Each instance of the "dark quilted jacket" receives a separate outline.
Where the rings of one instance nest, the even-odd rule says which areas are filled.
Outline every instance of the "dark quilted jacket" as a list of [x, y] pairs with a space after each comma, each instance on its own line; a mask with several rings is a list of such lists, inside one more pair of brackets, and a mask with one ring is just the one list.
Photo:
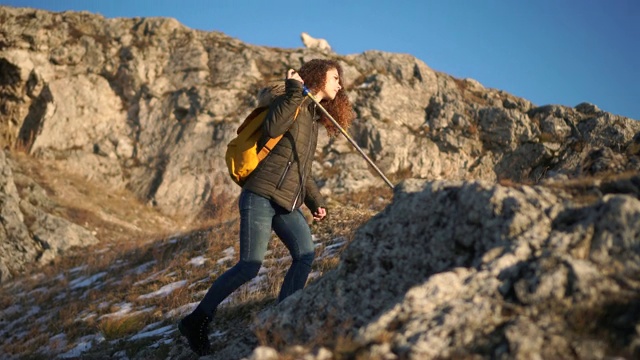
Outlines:
[[[314, 181], [310, 175], [313, 160], [316, 149], [320, 114], [316, 107], [315, 103], [303, 95], [303, 86], [299, 81], [289, 79], [285, 84], [285, 94], [275, 98], [270, 105], [270, 109], [263, 125], [264, 133], [258, 144], [260, 148], [269, 138], [284, 134], [282, 138], [270, 153], [258, 166], [252, 173], [245, 183], [243, 188], [258, 194], [275, 202], [279, 205], [291, 211], [298, 208], [304, 203], [313, 213], [320, 207], [325, 207], [325, 203]], [[294, 119], [295, 111], [302, 104], [298, 117]]]

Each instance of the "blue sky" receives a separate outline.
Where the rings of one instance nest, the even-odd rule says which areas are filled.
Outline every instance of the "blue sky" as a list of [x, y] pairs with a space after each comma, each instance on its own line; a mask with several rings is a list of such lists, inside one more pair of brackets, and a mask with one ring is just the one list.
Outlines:
[[274, 0], [208, 0], [20, 0], [4, 1], [0, 4], [57, 11], [83, 10], [109, 17], [172, 17], [191, 28], [209, 31], [219, 31], [250, 44], [287, 48], [301, 47], [300, 33], [304, 31], [315, 37], [327, 39], [336, 53], [344, 55], [360, 53], [368, 49], [412, 54], [434, 69], [461, 78], [469, 77], [480, 81], [484, 86], [503, 90], [531, 101], [537, 105], [554, 104], [573, 106], [585, 101], [593, 103], [606, 111], [640, 120], [640, 0], [387, 0], [296, 1]]

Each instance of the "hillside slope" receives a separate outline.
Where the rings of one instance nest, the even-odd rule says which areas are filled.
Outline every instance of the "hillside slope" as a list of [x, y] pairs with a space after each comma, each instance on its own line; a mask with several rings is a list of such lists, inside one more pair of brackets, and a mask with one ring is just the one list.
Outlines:
[[575, 106], [539, 105], [469, 79], [459, 79], [433, 70], [411, 55], [371, 51], [354, 55], [324, 54], [308, 49], [283, 49], [252, 46], [220, 33], [192, 30], [169, 18], [108, 19], [90, 13], [58, 13], [0, 6], [0, 223], [0, 353], [6, 358], [160, 358], [183, 359], [193, 357], [173, 325], [198, 302], [211, 281], [234, 262], [237, 251], [237, 218], [235, 202], [239, 189], [227, 176], [222, 154], [240, 122], [256, 103], [255, 94], [263, 84], [315, 57], [331, 57], [344, 65], [347, 89], [357, 115], [350, 134], [397, 185], [393, 194], [343, 138], [321, 137], [312, 174], [330, 202], [328, 221], [313, 225], [318, 259], [310, 285], [277, 307], [273, 301], [288, 260], [285, 248], [275, 241], [260, 276], [227, 302], [213, 325], [214, 359], [345, 359], [574, 358], [578, 359], [633, 358], [640, 356], [639, 260], [640, 122], [601, 111], [595, 104], [582, 103]]

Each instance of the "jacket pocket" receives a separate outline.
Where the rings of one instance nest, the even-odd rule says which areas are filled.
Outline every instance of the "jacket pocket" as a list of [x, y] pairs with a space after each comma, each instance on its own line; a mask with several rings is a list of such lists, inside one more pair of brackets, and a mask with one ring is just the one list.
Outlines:
[[280, 190], [282, 186], [285, 178], [291, 166], [292, 162], [293, 161], [288, 161], [280, 178], [276, 186], [276, 189]]

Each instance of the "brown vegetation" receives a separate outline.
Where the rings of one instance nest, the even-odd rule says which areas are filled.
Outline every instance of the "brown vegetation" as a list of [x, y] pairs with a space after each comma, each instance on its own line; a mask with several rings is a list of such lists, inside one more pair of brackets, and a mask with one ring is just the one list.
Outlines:
[[[57, 205], [56, 214], [95, 232], [100, 241], [97, 245], [74, 250], [44, 266], [34, 266], [18, 277], [4, 284], [0, 290], [1, 308], [6, 309], [16, 304], [43, 309], [42, 313], [25, 317], [24, 309], [4, 316], [8, 324], [19, 320], [21, 330], [34, 334], [1, 346], [2, 352], [19, 356], [38, 356], [37, 349], [62, 343], [48, 340], [55, 335], [63, 332], [66, 336], [63, 353], [74, 347], [77, 340], [85, 336], [100, 334], [106, 341], [127, 339], [148, 325], [160, 322], [164, 326], [171, 325], [188, 310], [184, 306], [200, 300], [214, 278], [233, 264], [236, 260], [217, 263], [226, 249], [233, 248], [238, 253], [238, 218], [235, 199], [219, 197], [211, 200], [211, 206], [204, 210], [195, 224], [162, 215], [125, 191], [108, 190], [81, 177], [67, 174], [53, 162], [34, 159], [23, 153], [13, 153], [16, 170], [34, 179]], [[392, 200], [389, 189], [375, 189], [370, 192], [356, 193], [333, 199], [327, 219], [321, 223], [312, 224], [312, 231], [318, 240], [317, 255], [322, 254], [326, 246], [336, 242], [340, 246], [331, 256], [318, 258], [314, 265], [315, 278], [336, 267], [341, 250], [351, 241], [355, 229]], [[257, 290], [246, 286], [235, 293], [216, 319], [217, 326], [246, 332], [254, 313], [275, 300], [283, 277], [290, 263], [287, 249], [274, 237], [265, 264], [269, 271]], [[144, 349], [146, 356], [160, 356], [168, 351], [167, 345], [157, 347], [149, 354], [148, 338], [127, 345], [127, 352], [133, 354]], [[163, 297], [140, 298], [169, 284], [184, 280], [188, 284]], [[98, 276], [95, 285], [74, 288], [78, 280]], [[86, 355], [99, 356], [110, 350], [107, 345], [90, 350]], [[203, 266], [190, 265], [189, 260], [201, 256], [207, 258]], [[131, 310], [116, 316], [127, 305]], [[175, 342], [184, 345], [178, 337], [174, 331]], [[241, 328], [230, 325], [246, 324]], [[306, 217], [312, 220], [307, 210]]]

